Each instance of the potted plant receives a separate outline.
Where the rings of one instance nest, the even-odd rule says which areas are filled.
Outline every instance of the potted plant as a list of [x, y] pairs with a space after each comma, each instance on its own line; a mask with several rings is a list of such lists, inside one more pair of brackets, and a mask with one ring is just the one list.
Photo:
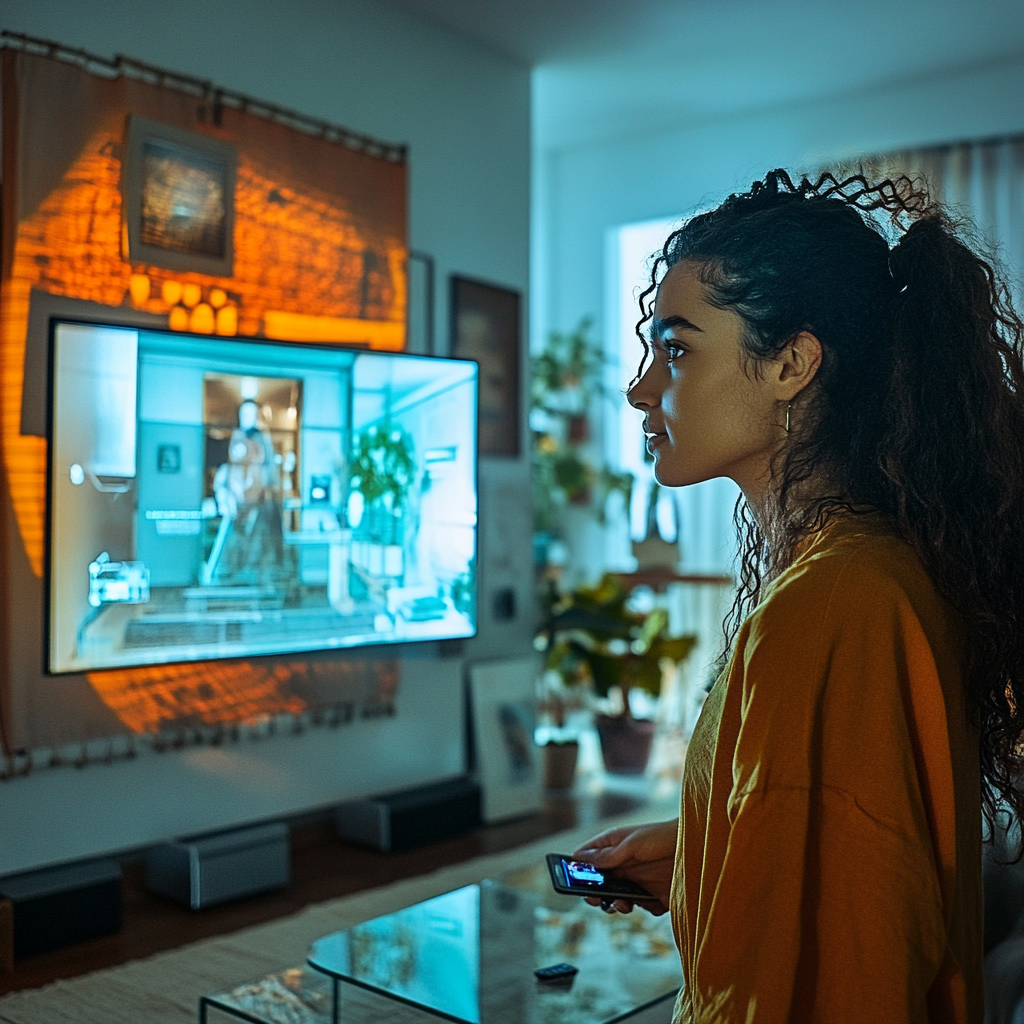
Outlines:
[[539, 634], [547, 654], [547, 667], [557, 672], [569, 684], [588, 680], [598, 698], [621, 697], [617, 708], [609, 708], [595, 717], [606, 768], [611, 772], [640, 775], [645, 770], [653, 739], [654, 722], [634, 718], [630, 704], [630, 692], [639, 688], [656, 697], [660, 692], [664, 661], [680, 664], [688, 655], [697, 641], [695, 635], [669, 636], [667, 611], [658, 607], [646, 614], [630, 610], [627, 591], [615, 574], [606, 574], [595, 587], [581, 587], [567, 594], [558, 594], [553, 587], [549, 589], [546, 616]]
[[572, 721], [573, 717], [588, 708], [584, 687], [573, 681], [567, 682], [558, 672], [548, 669], [542, 674], [538, 707], [544, 727], [540, 730], [544, 781], [545, 788], [554, 791], [568, 790], [574, 782], [579, 752], [578, 730]]

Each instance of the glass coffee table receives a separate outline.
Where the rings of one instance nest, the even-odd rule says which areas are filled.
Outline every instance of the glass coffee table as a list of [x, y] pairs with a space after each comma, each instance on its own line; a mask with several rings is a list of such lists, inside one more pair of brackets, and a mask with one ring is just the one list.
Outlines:
[[[683, 979], [668, 917], [654, 918], [639, 910], [629, 915], [606, 915], [577, 898], [554, 893], [544, 864], [457, 890], [327, 936], [313, 943], [307, 965], [332, 981], [330, 1021], [349, 1020], [341, 1010], [345, 985], [354, 985], [459, 1024], [612, 1024], [675, 995]], [[571, 984], [538, 983], [533, 969], [565, 962], [579, 968]]]

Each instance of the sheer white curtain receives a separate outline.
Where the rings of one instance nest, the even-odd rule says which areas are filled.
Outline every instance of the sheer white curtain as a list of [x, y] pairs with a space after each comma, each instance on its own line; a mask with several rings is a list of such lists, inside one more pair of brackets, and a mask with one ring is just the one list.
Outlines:
[[956, 215], [968, 217], [976, 226], [988, 247], [995, 252], [1013, 293], [1018, 312], [1024, 305], [1024, 136], [962, 142], [954, 144], [893, 152], [864, 163], [877, 166], [887, 171], [895, 170], [923, 176], [935, 197], [948, 205]]

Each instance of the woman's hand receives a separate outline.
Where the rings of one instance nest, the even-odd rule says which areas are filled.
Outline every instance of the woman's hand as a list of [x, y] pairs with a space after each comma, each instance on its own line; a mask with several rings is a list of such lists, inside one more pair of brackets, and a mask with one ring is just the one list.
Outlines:
[[630, 912], [635, 904], [656, 916], [668, 912], [678, 829], [678, 819], [668, 821], [606, 830], [588, 841], [572, 855], [574, 859], [591, 863], [605, 872], [636, 882], [653, 894], [654, 900], [633, 901], [618, 899], [610, 903], [597, 897], [585, 897], [586, 901], [609, 911]]

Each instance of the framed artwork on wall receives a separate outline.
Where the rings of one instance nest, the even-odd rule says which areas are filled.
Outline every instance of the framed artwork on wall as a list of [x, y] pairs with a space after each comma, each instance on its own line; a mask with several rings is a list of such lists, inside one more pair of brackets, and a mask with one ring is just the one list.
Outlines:
[[479, 451], [481, 455], [517, 458], [521, 455], [520, 384], [520, 295], [517, 291], [458, 276], [451, 276], [451, 355], [475, 360], [480, 366], [479, 389]]
[[542, 786], [538, 747], [534, 744], [537, 660], [530, 658], [476, 664], [470, 668], [470, 679], [474, 745], [478, 775], [482, 793], [482, 815], [485, 821], [492, 822], [534, 812], [542, 807]]
[[122, 182], [122, 203], [129, 260], [180, 271], [192, 271], [224, 277], [233, 277], [234, 206], [237, 154], [234, 146], [226, 142], [133, 115], [129, 119]]

